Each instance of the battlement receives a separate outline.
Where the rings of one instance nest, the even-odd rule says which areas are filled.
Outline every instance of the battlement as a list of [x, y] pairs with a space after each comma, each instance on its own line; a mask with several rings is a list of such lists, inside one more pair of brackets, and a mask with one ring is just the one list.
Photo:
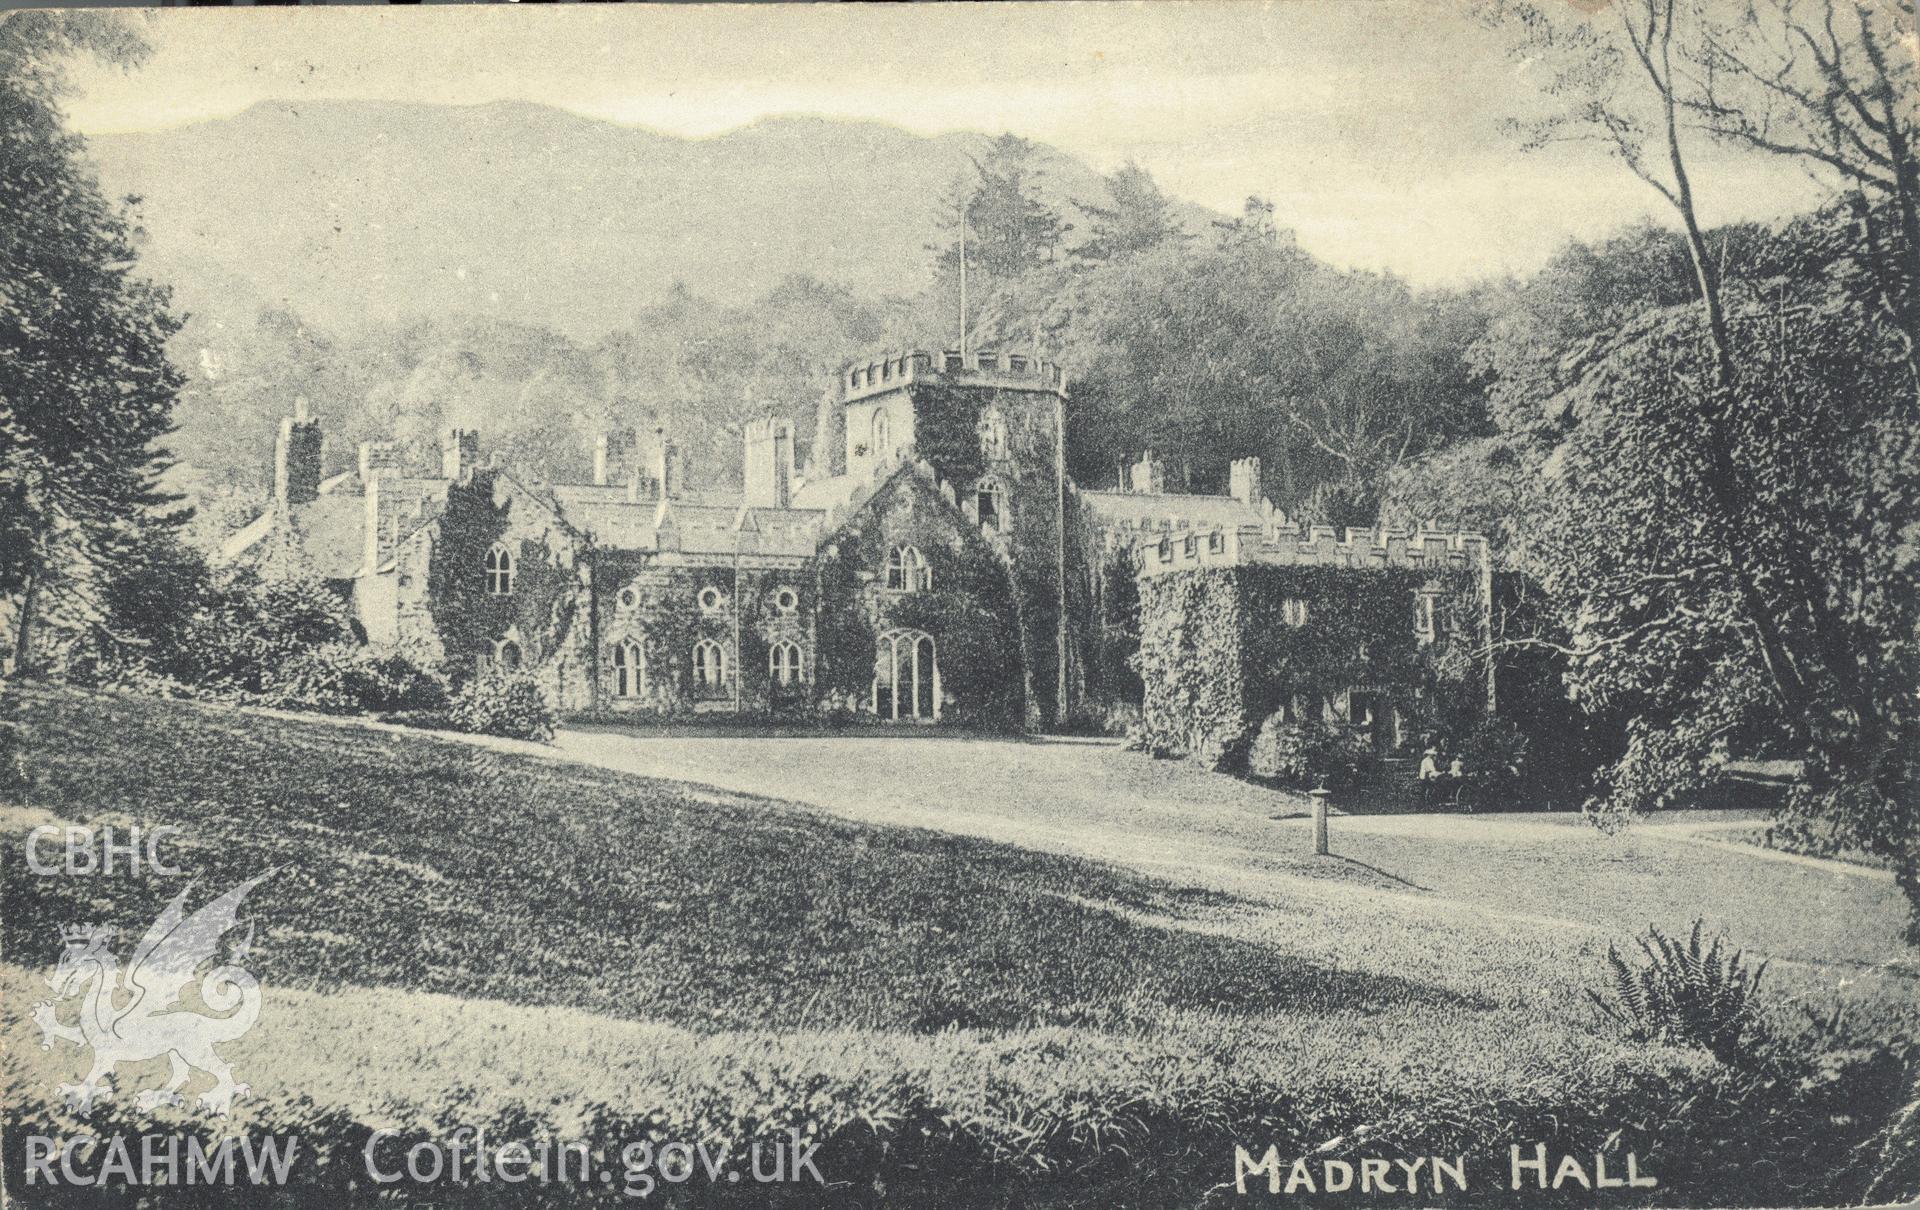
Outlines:
[[937, 354], [925, 351], [896, 353], [849, 365], [838, 377], [843, 403], [895, 390], [918, 381], [1007, 389], [1064, 393], [1068, 387], [1065, 371], [1054, 363], [1019, 353], [947, 350]]
[[1265, 503], [1262, 523], [1178, 528], [1141, 526], [1131, 535], [1139, 555], [1139, 575], [1148, 577], [1205, 567], [1256, 565], [1309, 565], [1363, 567], [1409, 567], [1436, 570], [1488, 570], [1491, 565], [1487, 538], [1479, 533], [1442, 528], [1428, 519], [1415, 528], [1347, 528], [1343, 536], [1332, 526], [1302, 526]]

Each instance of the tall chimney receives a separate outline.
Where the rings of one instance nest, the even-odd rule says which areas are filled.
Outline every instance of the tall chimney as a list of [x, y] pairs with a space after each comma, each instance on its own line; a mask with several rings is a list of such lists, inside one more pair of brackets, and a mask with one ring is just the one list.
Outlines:
[[638, 432], [632, 427], [602, 432], [596, 438], [594, 454], [594, 484], [604, 486], [620, 482], [637, 459], [639, 448]]
[[479, 437], [477, 431], [469, 429], [450, 428], [444, 431], [442, 442], [442, 477], [451, 480], [460, 481], [466, 472], [476, 467], [479, 461]]
[[1165, 492], [1165, 476], [1164, 463], [1155, 457], [1150, 449], [1143, 453], [1141, 460], [1131, 468], [1131, 491], [1137, 494], [1161, 494]]
[[1261, 461], [1257, 456], [1234, 460], [1230, 466], [1230, 493], [1234, 499], [1250, 508], [1258, 509], [1264, 497], [1262, 480]]
[[306, 398], [296, 397], [293, 416], [282, 419], [276, 438], [273, 471], [273, 497], [284, 507], [303, 505], [317, 498], [324, 460], [324, 438], [317, 420], [310, 418]]
[[753, 421], [746, 426], [744, 441], [744, 469], [745, 503], [750, 507], [786, 508], [790, 506], [792, 484], [795, 476], [793, 426], [790, 420], [769, 418]]
[[358, 451], [358, 470], [363, 486], [382, 476], [397, 473], [402, 463], [401, 453], [397, 443], [390, 441], [365, 441], [360, 444]]

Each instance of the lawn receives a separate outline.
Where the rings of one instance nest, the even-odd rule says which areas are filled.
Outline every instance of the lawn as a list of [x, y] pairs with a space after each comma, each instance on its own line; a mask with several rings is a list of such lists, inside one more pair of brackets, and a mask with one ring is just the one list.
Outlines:
[[[870, 819], [491, 745], [183, 703], [36, 689], [8, 695], [26, 729], [29, 789], [0, 810], [7, 859], [0, 925], [7, 1002], [35, 999], [67, 923], [105, 920], [137, 935], [185, 879], [32, 877], [21, 852], [29, 828], [50, 821], [184, 829], [165, 852], [208, 894], [275, 868], [244, 907], [266, 1006], [260, 1026], [225, 1050], [255, 1091], [237, 1110], [241, 1124], [335, 1139], [341, 1154], [378, 1124], [427, 1134], [462, 1121], [596, 1138], [766, 1138], [792, 1127], [822, 1140], [833, 1199], [855, 1205], [937, 1191], [942, 1204], [1199, 1205], [1231, 1180], [1234, 1142], [1348, 1154], [1365, 1138], [1376, 1148], [1504, 1154], [1508, 1141], [1561, 1140], [1572, 1149], [1635, 1145], [1667, 1183], [1632, 1200], [1807, 1201], [1820, 1190], [1726, 1191], [1708, 1183], [1732, 1150], [1799, 1145], [1753, 1136], [1762, 1122], [1725, 1096], [1732, 1077], [1700, 1052], [1631, 1044], [1604, 1028], [1588, 1003], [1608, 929], [1568, 930], [1563, 913], [1482, 909], [1472, 896], [1435, 893], [1443, 862], [1407, 875], [1393, 855], [1434, 847], [1417, 837], [1377, 835], [1371, 860], [1317, 862], [1275, 848], [1226, 878], [1187, 877], [1200, 856], [1163, 843], [1171, 878], [1143, 871], [1125, 796], [1098, 795], [1121, 859]], [[22, 1012], [4, 1035], [8, 1116], [72, 1132], [45, 1090], [78, 1074], [75, 1051], [44, 1051]], [[1209, 814], [1167, 790], [1165, 806], [1200, 845], [1236, 846], [1235, 817]], [[1860, 1014], [1897, 1012], [1908, 987], [1857, 978], [1848, 993]], [[1802, 996], [1827, 992], [1827, 960], [1852, 962], [1859, 943], [1787, 975]], [[1110, 749], [1030, 745], [1039, 764], [1128, 760]], [[972, 803], [992, 816], [995, 770], [975, 768]], [[763, 771], [807, 750], [764, 748]], [[1502, 860], [1524, 867], [1536, 851], [1523, 844]], [[110, 1121], [138, 1128], [117, 1096]], [[1879, 912], [1873, 889], [1850, 910]], [[1675, 873], [1634, 871], [1649, 886]]]

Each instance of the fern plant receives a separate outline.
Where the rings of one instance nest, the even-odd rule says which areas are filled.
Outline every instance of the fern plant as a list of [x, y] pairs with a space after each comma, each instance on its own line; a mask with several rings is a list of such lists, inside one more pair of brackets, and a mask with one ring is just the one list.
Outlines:
[[1637, 940], [1648, 964], [1632, 967], [1610, 943], [1607, 958], [1613, 1003], [1590, 990], [1587, 995], [1609, 1017], [1624, 1027], [1632, 1040], [1699, 1046], [1729, 1064], [1746, 1057], [1746, 1044], [1757, 1025], [1757, 991], [1767, 963], [1748, 970], [1741, 951], [1726, 952], [1724, 934], [1702, 947], [1703, 920], [1696, 919], [1684, 944], [1652, 926]]

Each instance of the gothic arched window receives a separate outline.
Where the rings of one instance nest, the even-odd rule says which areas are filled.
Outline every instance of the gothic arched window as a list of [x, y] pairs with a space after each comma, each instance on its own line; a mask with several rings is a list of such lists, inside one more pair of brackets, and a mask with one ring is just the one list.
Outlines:
[[612, 651], [611, 660], [614, 673], [614, 695], [620, 698], [634, 698], [644, 696], [647, 691], [647, 671], [644, 650], [640, 643], [632, 639], [626, 639], [615, 645]]
[[511, 553], [503, 546], [497, 544], [488, 551], [485, 560], [485, 571], [487, 591], [492, 595], [509, 595], [512, 591], [513, 569]]
[[915, 592], [931, 586], [931, 575], [924, 558], [917, 548], [911, 545], [894, 547], [890, 553], [886, 570], [886, 587], [890, 590], [904, 592]]
[[698, 686], [710, 689], [717, 688], [724, 684], [726, 675], [726, 660], [725, 651], [718, 642], [708, 639], [699, 641], [694, 648], [694, 678]]
[[995, 408], [986, 414], [982, 431], [983, 450], [988, 458], [997, 459], [1006, 457], [1007, 449], [1007, 428], [1004, 416]]
[[890, 430], [890, 423], [887, 413], [883, 410], [876, 410], [873, 416], [870, 435], [870, 454], [876, 458], [882, 458], [889, 452]]
[[804, 679], [802, 652], [798, 645], [789, 641], [781, 641], [773, 643], [769, 650], [769, 673], [774, 684], [784, 686], [798, 683]]
[[976, 505], [978, 521], [982, 528], [997, 532], [1004, 532], [1009, 526], [1006, 505], [1006, 493], [997, 480], [990, 477], [980, 481], [976, 489]]

